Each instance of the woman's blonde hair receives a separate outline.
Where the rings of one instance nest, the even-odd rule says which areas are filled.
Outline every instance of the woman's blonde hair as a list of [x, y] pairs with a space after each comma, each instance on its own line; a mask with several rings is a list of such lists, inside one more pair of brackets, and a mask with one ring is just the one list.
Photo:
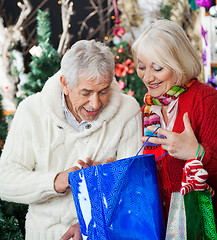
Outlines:
[[133, 54], [135, 63], [137, 66], [137, 57], [138, 53], [139, 53], [149, 58], [152, 62], [157, 64], [162, 67], [169, 69], [173, 71], [177, 81], [176, 85], [182, 85], [188, 82], [190, 79], [198, 77], [201, 71], [201, 65], [199, 56], [196, 51], [191, 44], [183, 29], [176, 23], [168, 20], [158, 20], [145, 30], [141, 35], [135, 42], [132, 47]]

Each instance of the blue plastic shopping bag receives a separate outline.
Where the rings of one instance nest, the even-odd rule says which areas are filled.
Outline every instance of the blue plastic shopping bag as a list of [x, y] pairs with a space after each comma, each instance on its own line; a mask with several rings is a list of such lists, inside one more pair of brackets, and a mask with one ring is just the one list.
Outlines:
[[83, 239], [94, 240], [152, 240], [160, 240], [165, 238], [165, 225], [163, 220], [161, 204], [157, 179], [157, 174], [154, 155], [142, 155], [120, 160], [110, 163], [94, 166], [69, 173], [69, 181], [75, 203], [79, 222]]

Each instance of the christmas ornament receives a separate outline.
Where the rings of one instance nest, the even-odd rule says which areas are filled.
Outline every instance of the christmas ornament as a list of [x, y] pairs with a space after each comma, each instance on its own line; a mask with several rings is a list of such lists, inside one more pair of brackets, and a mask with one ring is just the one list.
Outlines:
[[120, 80], [119, 82], [118, 80], [118, 83], [121, 91], [122, 90], [124, 89], [126, 84], [125, 83], [125, 82]]
[[195, 0], [195, 3], [199, 6], [207, 8], [210, 8], [213, 4], [212, 0]]
[[207, 46], [206, 33], [207, 33], [204, 29], [202, 25], [201, 26], [201, 32], [203, 39], [204, 37], [205, 45]]
[[201, 161], [195, 159], [191, 159], [186, 162], [184, 167], [183, 172], [182, 186], [180, 190], [180, 193], [183, 195], [193, 191], [199, 191], [210, 190], [211, 194], [212, 198], [213, 197], [215, 193], [213, 189], [206, 183], [206, 181], [208, 177], [208, 173], [203, 167], [203, 165]]
[[119, 26], [120, 22], [119, 17], [117, 6], [116, 0], [113, 0], [114, 11], [115, 13], [115, 17], [114, 24], [115, 22], [115, 27], [113, 31], [114, 35], [119, 37], [120, 39], [124, 34], [125, 32], [124, 28], [123, 28]]

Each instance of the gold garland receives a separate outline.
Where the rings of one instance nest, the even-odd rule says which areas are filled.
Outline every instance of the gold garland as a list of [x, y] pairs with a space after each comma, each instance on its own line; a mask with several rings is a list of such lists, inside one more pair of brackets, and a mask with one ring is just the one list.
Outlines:
[[138, 0], [118, 0], [117, 4], [120, 11], [121, 11], [121, 15], [120, 18], [122, 27], [126, 30], [124, 31], [129, 31], [131, 26], [136, 27], [137, 27], [141, 25], [144, 19], [141, 12], [138, 2]]

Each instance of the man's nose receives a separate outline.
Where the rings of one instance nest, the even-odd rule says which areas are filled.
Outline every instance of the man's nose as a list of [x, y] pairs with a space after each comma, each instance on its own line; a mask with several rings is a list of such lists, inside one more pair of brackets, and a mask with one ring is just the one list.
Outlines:
[[91, 107], [94, 109], [98, 109], [99, 108], [101, 104], [100, 99], [98, 95], [99, 94], [94, 93], [91, 97], [89, 102]]

